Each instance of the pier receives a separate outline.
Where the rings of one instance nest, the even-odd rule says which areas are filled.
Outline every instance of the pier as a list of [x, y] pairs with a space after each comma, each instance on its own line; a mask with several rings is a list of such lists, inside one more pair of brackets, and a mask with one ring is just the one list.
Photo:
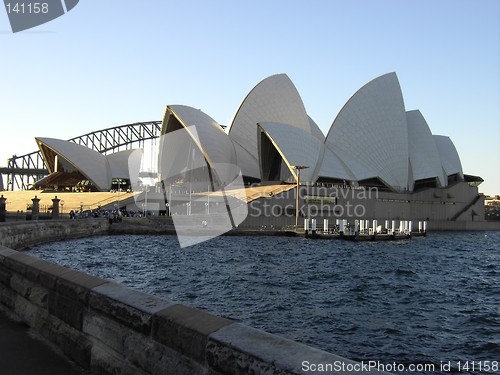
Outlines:
[[304, 219], [304, 235], [306, 238], [319, 239], [335, 239], [355, 241], [381, 241], [410, 239], [415, 236], [426, 236], [427, 230], [427, 221], [418, 221], [416, 229], [413, 225], [414, 221], [410, 220], [363, 220], [357, 219], [350, 222], [346, 219], [336, 219], [335, 224], [330, 228], [328, 219], [324, 219], [322, 228], [318, 228], [316, 219]]

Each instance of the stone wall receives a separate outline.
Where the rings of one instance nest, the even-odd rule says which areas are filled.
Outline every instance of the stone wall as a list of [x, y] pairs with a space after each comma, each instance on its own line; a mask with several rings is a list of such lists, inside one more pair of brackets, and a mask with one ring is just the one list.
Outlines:
[[0, 223], [0, 245], [15, 249], [20, 249], [36, 245], [41, 243], [83, 237], [105, 234], [109, 233], [109, 222], [105, 219], [86, 219], [82, 220], [50, 220], [23, 222]]
[[[0, 307], [18, 316], [36, 332], [60, 348], [65, 355], [83, 367], [99, 374], [123, 374], [128, 375], [163, 374], [187, 375], [258, 374], [295, 374], [310, 373], [314, 365], [345, 366], [346, 370], [358, 369], [359, 364], [332, 354], [297, 343], [190, 307], [153, 296], [74, 270], [66, 268], [0, 245]], [[61, 228], [45, 222], [41, 224], [32, 223], [42, 238], [54, 238], [54, 233], [63, 236], [70, 236]], [[21, 232], [36, 232], [25, 225], [24, 229], [2, 227], [2, 242], [9, 242], [4, 233], [14, 233], [19, 239], [10, 241], [23, 248]], [[104, 225], [99, 221], [85, 221], [86, 225], [91, 224], [96, 232], [102, 232]], [[66, 222], [68, 230], [83, 235], [76, 224]], [[27, 233], [23, 238], [30, 243], [35, 243], [36, 237]], [[53, 233], [44, 237], [44, 231]], [[353, 373], [352, 370], [338, 373]], [[360, 374], [369, 372], [355, 371]]]
[[149, 234], [153, 235], [160, 234], [176, 234], [172, 218], [167, 216], [151, 216], [149, 217], [123, 217], [121, 222], [115, 223], [110, 226], [109, 231], [110, 234]]

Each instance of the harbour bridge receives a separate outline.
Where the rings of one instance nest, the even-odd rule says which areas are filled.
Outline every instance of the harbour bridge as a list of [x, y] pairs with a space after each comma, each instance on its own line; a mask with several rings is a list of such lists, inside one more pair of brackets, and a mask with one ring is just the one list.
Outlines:
[[[133, 148], [144, 148], [145, 142], [159, 137], [161, 132], [161, 121], [151, 121], [147, 122], [139, 122], [131, 124], [122, 125], [96, 131], [73, 138], [68, 141], [87, 147], [103, 154], [107, 154]], [[28, 190], [35, 182], [48, 175], [49, 173], [40, 151], [35, 151], [28, 154], [20, 156], [14, 156], [8, 160], [8, 167], [0, 167], [0, 191], [7, 190]], [[4, 175], [7, 176], [7, 183], [4, 187]]]

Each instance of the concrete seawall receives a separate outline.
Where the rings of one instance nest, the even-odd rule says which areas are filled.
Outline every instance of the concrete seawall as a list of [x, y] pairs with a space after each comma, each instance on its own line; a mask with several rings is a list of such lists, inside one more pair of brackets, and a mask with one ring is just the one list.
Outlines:
[[431, 221], [428, 225], [428, 230], [431, 231], [500, 231], [500, 221]]
[[[165, 217], [152, 217], [146, 218], [124, 218], [121, 223], [114, 224], [109, 227], [109, 234], [175, 234], [175, 229], [171, 218]], [[500, 231], [500, 221], [429, 221], [427, 228], [428, 232], [437, 231]], [[261, 236], [278, 235], [285, 235], [290, 236], [296, 234], [292, 231], [248, 229], [236, 229], [223, 234], [224, 235], [257, 235]], [[414, 221], [413, 224], [415, 229], [418, 222]]]
[[[118, 284], [42, 260], [0, 245], [0, 301], [1, 307], [15, 314], [42, 336], [59, 347], [65, 355], [85, 368], [100, 374], [128, 374], [132, 375], [159, 374], [205, 374], [209, 375], [236, 374], [312, 374], [315, 366], [343, 366], [343, 370], [334, 373], [359, 374], [369, 373], [361, 370], [360, 364], [326, 352], [316, 349], [180, 304], [143, 293]], [[98, 220], [80, 221], [60, 221], [4, 225], [0, 227], [1, 242], [17, 248], [22, 248], [44, 241], [100, 234], [107, 232], [106, 221]], [[335, 371], [321, 371], [321, 373], [333, 373]]]

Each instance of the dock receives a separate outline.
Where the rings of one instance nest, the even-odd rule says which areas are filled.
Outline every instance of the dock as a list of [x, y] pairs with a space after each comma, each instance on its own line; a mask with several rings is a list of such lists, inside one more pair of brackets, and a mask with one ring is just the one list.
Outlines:
[[427, 221], [417, 221], [418, 226], [414, 230], [413, 221], [409, 220], [387, 220], [383, 221], [375, 220], [361, 220], [357, 219], [351, 222], [346, 219], [337, 219], [335, 224], [330, 228], [328, 219], [324, 219], [323, 228], [317, 228], [317, 219], [304, 219], [304, 230], [303, 234], [305, 238], [316, 239], [336, 239], [354, 241], [383, 241], [406, 240], [415, 237], [425, 237], [427, 232]]

